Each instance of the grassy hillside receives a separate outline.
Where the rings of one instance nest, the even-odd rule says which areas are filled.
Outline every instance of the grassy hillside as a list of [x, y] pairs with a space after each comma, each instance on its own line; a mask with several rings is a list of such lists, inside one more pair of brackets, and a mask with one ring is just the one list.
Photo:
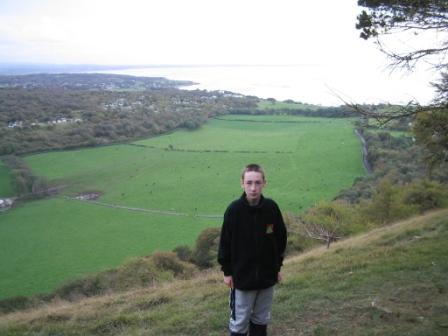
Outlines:
[[[64, 186], [59, 197], [28, 203], [0, 216], [0, 298], [47, 292], [69, 279], [119, 265], [131, 257], [146, 255], [156, 250], [170, 250], [179, 245], [192, 245], [203, 228], [221, 225], [220, 217], [229, 202], [240, 195], [239, 175], [244, 164], [257, 161], [267, 169], [268, 185], [265, 191], [266, 196], [275, 198], [283, 210], [298, 212], [320, 200], [331, 199], [338, 191], [351, 185], [354, 179], [363, 174], [359, 140], [353, 132], [351, 121], [346, 119], [331, 119], [282, 116], [277, 117], [229, 116], [229, 120], [212, 120], [198, 131], [183, 130], [134, 143], [71, 151], [47, 153], [25, 157], [26, 161], [36, 174], [45, 177], [53, 184]], [[101, 204], [64, 198], [94, 191], [102, 195], [98, 200]]]
[[[448, 210], [440, 210], [336, 243], [330, 249], [318, 248], [297, 257], [289, 258], [284, 265], [284, 283], [277, 287], [273, 311], [274, 321], [270, 328], [273, 335], [446, 335], [448, 324], [448, 244]], [[0, 334], [5, 335], [220, 335], [226, 335], [227, 311], [227, 291], [218, 272], [209, 272], [191, 280], [176, 281], [146, 289], [88, 299], [76, 303], [56, 302], [42, 308], [0, 316]]]

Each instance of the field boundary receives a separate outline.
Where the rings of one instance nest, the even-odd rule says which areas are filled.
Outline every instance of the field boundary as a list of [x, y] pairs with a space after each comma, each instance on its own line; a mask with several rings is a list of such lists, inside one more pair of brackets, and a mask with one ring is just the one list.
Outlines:
[[319, 121], [310, 121], [312, 120], [304, 121], [284, 120], [262, 120], [242, 119], [231, 119], [216, 117], [214, 117], [210, 119], [213, 119], [223, 121], [240, 122], [259, 123], [272, 123], [301, 124], [318, 123], [322, 123]]
[[219, 220], [223, 219], [222, 215], [197, 214], [191, 214], [189, 213], [172, 211], [156, 209], [148, 209], [144, 208], [132, 207], [110, 203], [100, 202], [95, 200], [81, 199], [74, 197], [63, 196], [62, 198], [66, 200], [82, 202], [110, 208], [128, 210], [126, 211], [142, 212], [146, 213], [157, 214], [167, 216], [188, 217], [203, 218]]
[[359, 138], [361, 142], [362, 148], [361, 147], [363, 165], [365, 169], [368, 174], [372, 174], [373, 173], [373, 169], [369, 161], [368, 160], [368, 153], [367, 144], [365, 139], [359, 130], [355, 128], [354, 131], [355, 133]]
[[237, 153], [238, 154], [293, 154], [293, 151], [261, 151], [239, 150], [234, 151], [230, 150], [207, 149], [198, 150], [192, 149], [182, 149], [166, 147], [167, 148], [153, 146], [149, 145], [139, 144], [126, 144], [132, 146], [154, 149], [172, 152], [180, 152], [203, 153], [208, 153], [206, 154], [212, 153], [233, 154]]

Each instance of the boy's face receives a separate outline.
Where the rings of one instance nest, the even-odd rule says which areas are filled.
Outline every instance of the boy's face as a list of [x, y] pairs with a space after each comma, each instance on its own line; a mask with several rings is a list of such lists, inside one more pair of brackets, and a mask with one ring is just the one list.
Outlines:
[[241, 181], [241, 185], [246, 195], [246, 197], [249, 203], [250, 204], [254, 205], [258, 203], [261, 197], [262, 191], [266, 183], [263, 177], [262, 173], [258, 172], [250, 171], [249, 172], [245, 172], [244, 177]]

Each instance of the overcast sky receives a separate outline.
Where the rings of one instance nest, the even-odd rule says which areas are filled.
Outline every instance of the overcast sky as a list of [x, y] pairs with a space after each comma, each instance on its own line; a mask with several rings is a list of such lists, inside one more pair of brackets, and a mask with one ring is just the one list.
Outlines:
[[[365, 71], [366, 75], [381, 73], [385, 79], [389, 76], [386, 57], [375, 46], [372, 41], [365, 41], [359, 38], [359, 31], [355, 30], [356, 17], [361, 10], [356, 0], [331, 0], [309, 1], [287, 0], [41, 0], [0, 0], [0, 62], [21, 62], [71, 64], [298, 64], [309, 64], [331, 66], [349, 71]], [[423, 67], [409, 78], [417, 85], [426, 85], [435, 75]], [[391, 76], [409, 76], [402, 73], [395, 73]], [[406, 39], [403, 44], [410, 44]]]

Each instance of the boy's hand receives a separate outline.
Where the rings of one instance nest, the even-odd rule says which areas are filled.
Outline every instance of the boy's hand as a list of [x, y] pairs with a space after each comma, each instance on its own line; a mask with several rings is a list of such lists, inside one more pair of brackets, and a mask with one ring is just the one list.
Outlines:
[[224, 282], [229, 288], [233, 288], [233, 280], [232, 276], [224, 276]]

